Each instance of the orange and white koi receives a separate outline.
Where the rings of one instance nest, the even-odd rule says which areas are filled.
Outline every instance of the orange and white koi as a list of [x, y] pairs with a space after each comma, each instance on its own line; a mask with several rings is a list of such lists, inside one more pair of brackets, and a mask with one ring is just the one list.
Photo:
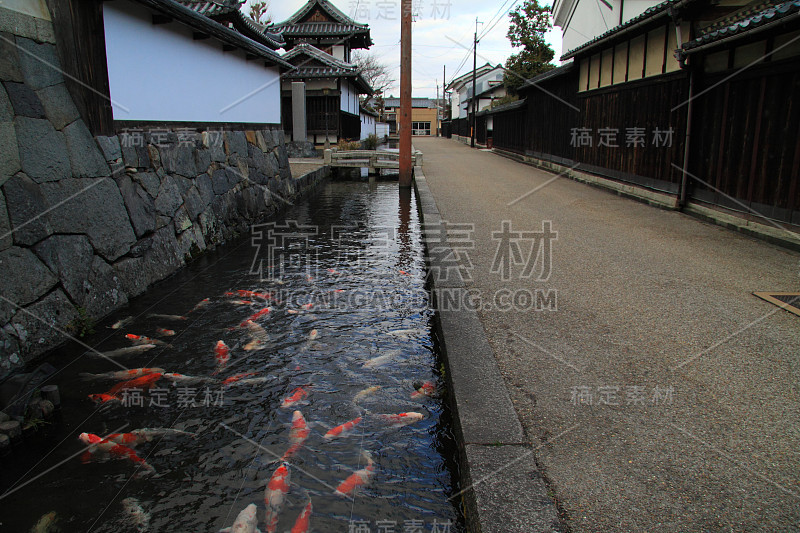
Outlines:
[[327, 269], [327, 272], [333, 275], [338, 275], [339, 273], [334, 269]]
[[257, 528], [257, 508], [255, 504], [250, 504], [237, 516], [232, 527], [221, 529], [219, 533], [261, 533]]
[[205, 307], [211, 303], [211, 302], [210, 298], [205, 298], [199, 302], [189, 311], [190, 313], [196, 311]]
[[228, 387], [245, 386], [265, 383], [274, 377], [266, 376], [257, 376], [259, 377], [254, 377], [242, 379], [238, 381], [228, 384]]
[[379, 418], [392, 425], [398, 427], [402, 427], [422, 420], [424, 417], [421, 413], [413, 412], [405, 412], [407, 413], [393, 414], [385, 414], [377, 415]]
[[125, 338], [131, 341], [136, 345], [145, 345], [149, 344], [160, 345], [164, 345], [165, 343], [159, 340], [155, 340], [145, 336], [132, 334], [126, 334]]
[[150, 389], [162, 378], [163, 374], [158, 372], [149, 374], [116, 384], [108, 392], [108, 394], [115, 395], [123, 390], [137, 388], [146, 389]]
[[185, 435], [195, 437], [197, 434], [170, 428], [142, 428], [126, 433], [114, 433], [107, 436], [106, 440], [131, 447], [134, 447], [145, 442], [149, 442], [158, 437], [162, 437], [170, 435]]
[[217, 362], [218, 367], [214, 374], [217, 374], [221, 369], [225, 367], [230, 358], [230, 350], [223, 340], [219, 340], [216, 344], [214, 350], [215, 354], [215, 358]]
[[301, 512], [296, 521], [290, 532], [291, 533], [308, 533], [310, 526], [310, 517], [312, 513], [312, 504], [310, 498], [307, 504]]
[[257, 372], [250, 372], [246, 373], [241, 373], [227, 378], [222, 381], [221, 385], [226, 386], [241, 380], [245, 378], [257, 375]]
[[363, 417], [359, 417], [331, 429], [325, 434], [323, 438], [327, 440], [330, 440], [344, 435], [351, 431], [357, 424], [361, 422], [362, 418]]
[[253, 305], [254, 302], [247, 300], [231, 300], [227, 302], [234, 305]]
[[309, 302], [310, 303], [303, 304], [301, 307], [305, 310], [311, 310], [313, 307], [313, 303]]
[[[237, 294], [242, 297], [247, 298], [257, 298], [265, 300], [269, 300], [272, 299], [272, 293], [266, 292], [261, 292], [245, 290], [237, 290], [235, 294]], [[235, 293], [226, 293], [226, 295], [232, 295]]]
[[418, 399], [424, 397], [429, 397], [434, 395], [436, 391], [436, 386], [430, 381], [426, 381], [421, 385], [413, 392], [411, 394], [411, 399]]
[[284, 462], [275, 470], [270, 479], [265, 490], [264, 496], [264, 500], [266, 507], [266, 529], [267, 533], [273, 533], [277, 530], [278, 517], [286, 496], [289, 490], [290, 475], [289, 464]]
[[311, 386], [306, 386], [302, 387], [299, 387], [293, 390], [291, 394], [287, 397], [283, 399], [281, 406], [283, 408], [287, 408], [291, 407], [302, 400], [308, 396], [308, 390]]
[[121, 399], [115, 395], [104, 393], [97, 394], [88, 394], [89, 399], [96, 403], [101, 404], [111, 403], [121, 401]]
[[85, 379], [107, 379], [124, 380], [131, 379], [142, 376], [155, 373], [163, 373], [164, 370], [160, 368], [139, 368], [130, 370], [109, 372], [100, 374], [84, 373], [78, 374]]
[[163, 328], [159, 328], [156, 330], [159, 335], [164, 336], [173, 336], [177, 334], [174, 330]]
[[155, 472], [154, 468], [136, 454], [135, 451], [128, 447], [90, 433], [80, 433], [79, 440], [90, 447], [82, 457], [85, 463], [97, 450], [107, 453], [116, 458], [127, 459], [137, 464], [149, 472]]
[[410, 275], [410, 273], [406, 271], [400, 270], [399, 271], [399, 272], [401, 275], [408, 276]]
[[367, 461], [367, 465], [363, 468], [354, 472], [338, 486], [334, 493], [339, 496], [349, 496], [360, 486], [364, 486], [368, 485], [372, 478], [374, 473], [374, 463], [369, 453], [364, 450], [364, 456]]
[[318, 330], [314, 329], [309, 333], [309, 340], [315, 340], [318, 338], [319, 334]]
[[291, 457], [302, 447], [310, 432], [305, 419], [300, 411], [294, 411], [289, 437], [290, 446], [281, 458], [281, 461], [286, 461]]

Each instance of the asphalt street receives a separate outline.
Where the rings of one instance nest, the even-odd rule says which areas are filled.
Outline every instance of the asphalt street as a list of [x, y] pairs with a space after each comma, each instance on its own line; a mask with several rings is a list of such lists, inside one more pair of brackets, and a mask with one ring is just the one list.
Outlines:
[[[415, 137], [415, 147], [424, 153], [424, 171], [442, 218], [453, 225], [450, 239], [470, 277], [466, 285], [482, 298], [481, 320], [527, 437], [536, 448], [537, 461], [570, 531], [800, 531], [800, 318], [751, 295], [755, 291], [800, 291], [800, 254], [699, 221], [681, 213], [662, 210], [579, 183], [447, 139]], [[543, 236], [548, 220], [557, 239]], [[528, 309], [538, 296], [541, 310]]]

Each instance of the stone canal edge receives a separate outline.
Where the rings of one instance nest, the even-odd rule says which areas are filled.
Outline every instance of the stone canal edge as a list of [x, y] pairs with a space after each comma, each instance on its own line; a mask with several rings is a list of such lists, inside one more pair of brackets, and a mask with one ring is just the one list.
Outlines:
[[[435, 295], [442, 289], [464, 289], [465, 285], [459, 273], [437, 268], [437, 262], [449, 256], [449, 245], [439, 233], [429, 234], [423, 231], [427, 267], [433, 272], [449, 272], [444, 280], [435, 275], [429, 276], [432, 303], [437, 312], [436, 326], [442, 350], [459, 454], [460, 488], [452, 499], [464, 509], [467, 529], [471, 533], [563, 531], [556, 506], [536, 462], [535, 447], [526, 437], [513, 405], [477, 312], [469, 309], [440, 309]], [[421, 220], [425, 226], [439, 227], [441, 217], [421, 167], [414, 168], [414, 183]], [[430, 253], [435, 246], [437, 253]]]

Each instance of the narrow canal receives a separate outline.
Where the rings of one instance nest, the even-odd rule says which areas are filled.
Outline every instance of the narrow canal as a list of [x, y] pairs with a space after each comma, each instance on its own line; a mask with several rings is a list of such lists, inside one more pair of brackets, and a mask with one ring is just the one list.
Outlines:
[[[290, 207], [278, 223], [259, 226], [256, 232], [213, 251], [134, 301], [127, 308], [94, 327], [97, 332], [83, 340], [108, 359], [74, 344], [56, 351], [46, 360], [60, 371], [50, 382], [60, 385], [62, 406], [56, 417], [0, 461], [0, 531], [26, 532], [39, 522], [40, 531], [98, 531], [216, 532], [251, 514], [260, 531], [305, 531], [301, 513], [311, 507], [309, 531], [463, 531], [463, 519], [449, 498], [458, 491], [456, 452], [428, 303], [420, 222], [412, 192], [399, 194], [396, 183], [333, 183], [324, 185], [308, 199]], [[87, 449], [86, 444], [114, 433], [132, 433], [119, 448], [105, 439]], [[109, 375], [127, 369], [156, 369], [132, 381]]]

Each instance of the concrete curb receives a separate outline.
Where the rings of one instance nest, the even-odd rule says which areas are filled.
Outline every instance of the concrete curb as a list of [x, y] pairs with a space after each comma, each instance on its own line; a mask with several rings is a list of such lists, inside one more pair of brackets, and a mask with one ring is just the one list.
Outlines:
[[800, 251], [800, 235], [780, 228], [781, 224], [771, 225], [752, 220], [720, 208], [714, 208], [691, 202], [681, 210], [674, 195], [654, 191], [638, 186], [603, 178], [589, 173], [570, 169], [570, 167], [494, 148], [493, 153], [524, 164], [550, 172], [561, 174], [566, 178], [609, 191], [618, 195], [664, 209], [678, 211], [708, 223], [720, 226], [791, 250]]
[[481, 322], [475, 310], [461, 308], [451, 309], [440, 308], [444, 291], [457, 291], [466, 287], [460, 275], [449, 270], [435, 268], [452, 250], [436, 230], [442, 219], [421, 167], [415, 167], [415, 188], [423, 225], [423, 238], [430, 275], [432, 302], [437, 310], [437, 326], [443, 354], [458, 444], [461, 475], [461, 491], [458, 495], [465, 513], [468, 531], [476, 533], [562, 531], [556, 506], [550, 496], [535, 461], [535, 450], [527, 440], [512, 403]]

